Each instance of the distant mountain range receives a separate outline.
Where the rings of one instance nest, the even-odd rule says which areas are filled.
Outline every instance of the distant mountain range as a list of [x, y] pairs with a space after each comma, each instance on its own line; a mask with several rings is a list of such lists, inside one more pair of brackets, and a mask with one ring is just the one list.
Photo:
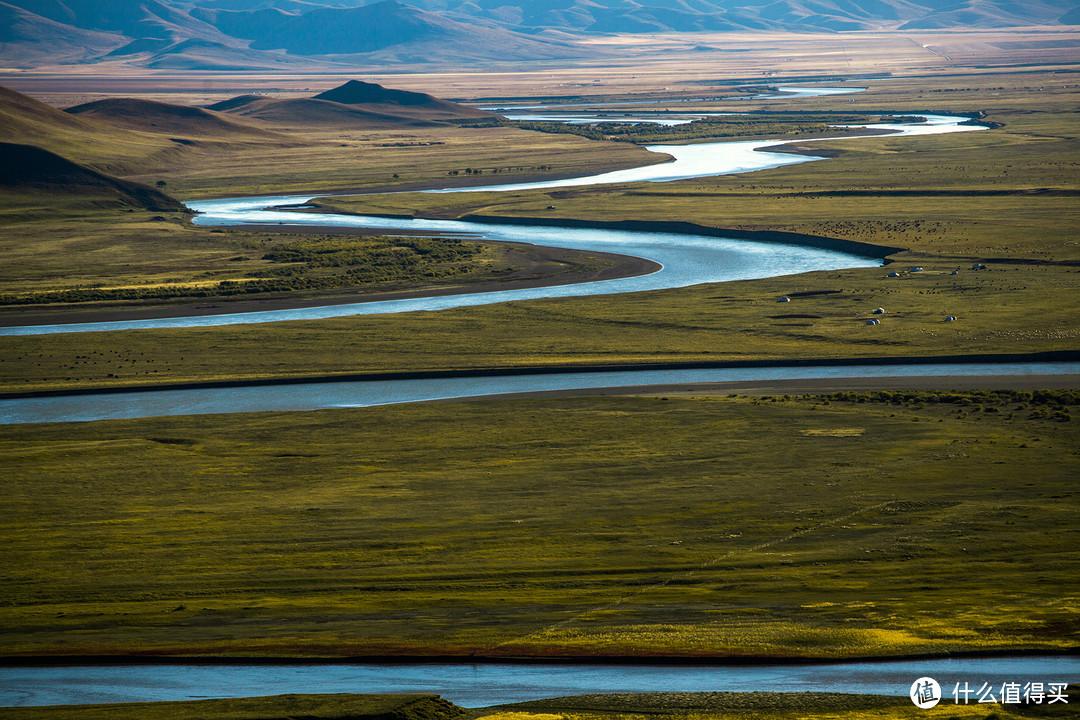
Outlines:
[[816, 32], [993, 28], [1080, 23], [1080, 0], [407, 0], [121, 0], [0, 0], [0, 63], [15, 67], [122, 60], [149, 67], [181, 69], [283, 69], [300, 64], [334, 66], [364, 62], [405, 63], [560, 59], [593, 56], [603, 51], [574, 39], [596, 34], [749, 31], [758, 30]]

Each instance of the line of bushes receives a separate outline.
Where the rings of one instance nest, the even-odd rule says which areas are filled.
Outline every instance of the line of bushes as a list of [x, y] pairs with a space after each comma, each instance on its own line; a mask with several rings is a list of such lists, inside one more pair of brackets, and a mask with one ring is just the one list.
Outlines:
[[482, 267], [475, 260], [484, 250], [481, 245], [450, 238], [387, 238], [343, 239], [333, 236], [317, 236], [283, 243], [272, 247], [262, 258], [283, 266], [251, 270], [244, 279], [223, 281], [205, 285], [168, 284], [151, 287], [105, 288], [78, 288], [30, 294], [0, 293], [0, 305], [26, 305], [104, 301], [158, 300], [184, 298], [201, 298], [328, 289], [343, 287], [427, 282], [477, 271]]
[[978, 404], [1000, 406], [1015, 403], [1033, 405], [1080, 405], [1080, 390], [1041, 390], [1029, 391], [1007, 390], [931, 391], [894, 391], [862, 392], [844, 391], [818, 396], [825, 400], [864, 403], [877, 403], [901, 405], [914, 403], [972, 405]]
[[917, 406], [925, 404], [951, 404], [959, 406], [961, 411], [991, 413], [999, 413], [1007, 409], [1013, 412], [1020, 410], [1031, 410], [1027, 419], [1046, 419], [1062, 422], [1072, 421], [1071, 406], [1080, 405], [1080, 391], [1074, 390], [973, 390], [964, 392], [904, 391], [859, 392], [843, 391], [814, 397], [827, 403], [832, 401]]
[[572, 134], [596, 140], [610, 140], [640, 144], [647, 144], [709, 138], [785, 135], [793, 136], [826, 133], [839, 124], [861, 124], [875, 122], [908, 123], [925, 121], [923, 117], [905, 117], [853, 114], [783, 114], [737, 115], [701, 118], [680, 125], [662, 126], [652, 122], [626, 123], [604, 121], [588, 124], [574, 124], [552, 121], [534, 121], [494, 120], [468, 126], [477, 127], [508, 126], [545, 133]]

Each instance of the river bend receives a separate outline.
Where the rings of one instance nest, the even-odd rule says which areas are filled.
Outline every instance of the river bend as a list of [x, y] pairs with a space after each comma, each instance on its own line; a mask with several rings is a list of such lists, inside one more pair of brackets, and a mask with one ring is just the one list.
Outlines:
[[[275, 206], [302, 204], [312, 199], [311, 195], [198, 200], [187, 204], [198, 212], [196, 225], [241, 227], [246, 224], [270, 224], [374, 228], [388, 232], [432, 231], [456, 235], [467, 234], [487, 239], [619, 254], [646, 258], [663, 266], [658, 272], [636, 277], [535, 288], [268, 311], [105, 322], [1, 327], [0, 336], [241, 324], [433, 310], [539, 298], [596, 295], [685, 287], [690, 285], [779, 276], [821, 270], [876, 266], [881, 260], [833, 250], [673, 233], [654, 233], [538, 226], [494, 225], [456, 221], [351, 216], [269, 209]], [[761, 151], [777, 141], [739, 141], [671, 146], [652, 146], [648, 149], [672, 155], [672, 162], [574, 179], [444, 190], [448, 191], [502, 191], [627, 182], [663, 182], [698, 177], [745, 172], [820, 159], [803, 155]], [[962, 125], [968, 118], [934, 115], [923, 124], [882, 124], [869, 127], [902, 135], [919, 135], [978, 130], [980, 126]]]

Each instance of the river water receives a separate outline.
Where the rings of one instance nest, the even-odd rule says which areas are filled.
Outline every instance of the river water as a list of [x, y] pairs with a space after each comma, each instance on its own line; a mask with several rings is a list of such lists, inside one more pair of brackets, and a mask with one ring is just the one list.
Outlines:
[[839, 692], [904, 696], [915, 680], [926, 675], [938, 680], [949, 706], [956, 684], [967, 685], [973, 693], [986, 682], [996, 698], [1003, 683], [1056, 682], [1075, 684], [1080, 674], [1080, 656], [1037, 656], [1016, 658], [962, 659], [791, 665], [717, 665], [703, 666], [518, 663], [194, 665], [160, 665], [0, 668], [0, 706], [43, 705], [180, 700], [273, 695], [288, 693], [387, 693], [434, 692], [461, 706], [476, 707], [578, 694], [629, 692]]
[[362, 407], [518, 393], [654, 385], [832, 378], [1080, 374], [1080, 362], [1044, 362], [1040, 363], [995, 363], [866, 365], [650, 370], [611, 372], [580, 372], [525, 375], [354, 381], [109, 393], [86, 395], [0, 399], [0, 424], [106, 420], [144, 417], [268, 411], [302, 411], [329, 408]]
[[[607, 252], [646, 258], [662, 265], [661, 271], [639, 277], [536, 288], [385, 301], [365, 302], [297, 309], [108, 322], [0, 327], [0, 336], [176, 327], [197, 327], [431, 310], [531, 299], [620, 293], [681, 287], [697, 284], [778, 276], [820, 270], [881, 265], [881, 260], [830, 250], [693, 235], [485, 224], [453, 221], [352, 216], [268, 209], [276, 206], [301, 204], [312, 199], [312, 195], [198, 200], [187, 205], [201, 213], [193, 222], [208, 226], [242, 226], [246, 224], [283, 224], [373, 228], [392, 232], [426, 231], [540, 245]], [[751, 171], [820, 159], [801, 155], [760, 151], [776, 141], [743, 141], [671, 146], [649, 146], [650, 150], [671, 155], [672, 162], [573, 179], [468, 188], [460, 191], [503, 191], [631, 182], [658, 182]], [[961, 124], [966, 118], [934, 115], [923, 124], [882, 124], [869, 127], [906, 136], [977, 130], [982, 127]]]
[[[252, 696], [297, 692], [435, 692], [458, 704], [475, 707], [569, 694], [656, 691], [825, 691], [906, 695], [914, 678], [936, 676], [947, 695], [954, 683], [1001, 685], [1005, 682], [1074, 682], [1080, 670], [1077, 657], [1039, 657], [809, 665], [694, 666], [498, 664], [261, 665], [247, 666], [167, 665], [0, 668], [0, 706], [42, 705]], [[201, 201], [188, 204], [202, 213], [195, 222], [206, 225], [273, 223], [374, 227], [389, 231], [427, 230], [647, 257], [663, 265], [662, 271], [642, 277], [539, 289], [357, 304], [298, 310], [110, 323], [0, 328], [1, 335], [214, 325], [437, 309], [532, 298], [627, 292], [837, 268], [873, 266], [880, 261], [830, 251], [705, 237], [539, 227], [490, 226], [470, 223], [335, 216], [265, 210], [268, 206], [306, 202], [311, 196], [274, 197]], [[1080, 372], [1079, 363], [685, 370], [340, 383], [110, 394], [0, 401], [0, 423], [20, 423], [265, 410], [299, 410], [326, 407], [353, 407], [528, 391], [655, 384], [829, 377]], [[670, 163], [570, 180], [491, 186], [467, 191], [533, 189], [616, 182], [657, 182], [755, 170], [818, 159], [760, 150], [776, 142], [751, 141], [648, 148], [674, 157]], [[906, 135], [977, 130], [959, 124], [964, 118], [932, 117], [926, 125], [876, 126]]]

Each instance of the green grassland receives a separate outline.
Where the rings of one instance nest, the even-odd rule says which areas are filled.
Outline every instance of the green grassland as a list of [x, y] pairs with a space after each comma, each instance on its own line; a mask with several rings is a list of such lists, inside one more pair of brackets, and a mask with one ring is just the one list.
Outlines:
[[[830, 720], [891, 720], [912, 717], [912, 706], [906, 697], [882, 697], [818, 693], [644, 693], [574, 696], [485, 708], [465, 709], [434, 696], [332, 694], [328, 695], [295, 695], [155, 703], [135, 703], [83, 706], [0, 708], [0, 716], [13, 720], [129, 720], [261, 720], [301, 716], [310, 720], [446, 720], [453, 718], [495, 720], [629, 720], [639, 718], [678, 718], [682, 720], [740, 720], [751, 717], [766, 720], [793, 720], [810, 716]], [[1016, 706], [943, 704], [933, 709], [919, 712], [919, 717], [984, 720], [989, 717], [1002, 719], [1070, 717], [1078, 697], [1075, 692], [1068, 695], [1069, 703]]]
[[[9, 391], [378, 372], [503, 367], [823, 357], [894, 357], [972, 353], [1020, 353], [1077, 348], [1077, 268], [1007, 263], [950, 275], [959, 262], [954, 257], [945, 263], [923, 263], [927, 271], [888, 278], [889, 268], [819, 272], [786, 277], [608, 297], [555, 299], [385, 316], [378, 315], [254, 325], [7, 337], [0, 347], [0, 390]], [[866, 326], [867, 319], [881, 317], [881, 325]], [[884, 317], [871, 314], [878, 306], [886, 310]]]
[[[1034, 93], [1017, 90], [1002, 101], [1007, 107], [988, 110], [984, 120], [1005, 125], [988, 131], [914, 137], [819, 141], [800, 146], [809, 151], [840, 155], [829, 161], [787, 166], [745, 174], [663, 183], [643, 183], [625, 186], [593, 186], [526, 192], [449, 195], [412, 194], [335, 198], [326, 202], [352, 211], [410, 212], [451, 218], [468, 214], [602, 220], [676, 219], [714, 227], [759, 230], [777, 230], [850, 239], [911, 249], [896, 259], [931, 257], [1024, 257], [1059, 261], [1080, 259], [1080, 244], [1075, 239], [1077, 196], [1080, 192], [1080, 132], [1075, 120], [1074, 91]], [[1042, 101], [1033, 107], [1030, 94]]]
[[447, 239], [268, 234], [188, 227], [183, 217], [154, 216], [149, 218], [117, 215], [111, 223], [94, 223], [75, 217], [67, 219], [68, 228], [54, 226], [53, 232], [42, 238], [32, 224], [21, 226], [11, 239], [11, 264], [6, 267], [0, 305], [12, 306], [186, 298], [219, 298], [223, 296], [347, 287], [353, 292], [368, 292], [394, 286], [424, 285], [447, 277], [487, 277], [509, 268], [496, 246]]
[[1074, 715], [1075, 691], [1068, 696], [1070, 703], [1057, 702], [1053, 705], [966, 705], [953, 703], [950, 696], [933, 709], [916, 710], [907, 697], [883, 697], [820, 693], [743, 692], [739, 693], [636, 693], [578, 696], [529, 702], [473, 711], [475, 717], [492, 720], [601, 720], [656, 718], [679, 718], [689, 720], [741, 720], [749, 718], [762, 718], [768, 720], [801, 720], [807, 718], [830, 720], [895, 720], [916, 717], [985, 720], [1010, 720], [1033, 717], [1070, 717]]
[[154, 171], [124, 175], [129, 179], [151, 183], [166, 176], [170, 191], [185, 199], [227, 196], [318, 192], [322, 189], [382, 187], [388, 185], [415, 183], [467, 183], [473, 175], [465, 175], [466, 168], [500, 180], [540, 177], [574, 176], [583, 168], [618, 169], [664, 160], [630, 144], [597, 143], [575, 136], [538, 133], [512, 128], [449, 128], [308, 130], [301, 135], [303, 142], [289, 144], [272, 144], [225, 153], [189, 151], [182, 161]]
[[678, 125], [660, 126], [651, 122], [600, 122], [593, 124], [573, 124], [551, 121], [520, 121], [500, 120], [488, 124], [514, 127], [541, 132], [576, 135], [596, 140], [614, 140], [642, 145], [646, 144], [694, 142], [709, 139], [724, 139], [756, 136], [802, 138], [829, 135], [857, 134], [856, 130], [846, 131], [836, 128], [840, 124], [861, 124], [892, 121], [913, 122], [910, 118], [901, 119], [874, 114], [824, 113], [780, 113], [760, 112], [752, 116], [738, 115], [702, 118]]
[[479, 130], [448, 125], [421, 127], [372, 127], [363, 123], [306, 123], [301, 115], [292, 123], [282, 125], [206, 111], [193, 118], [187, 108], [175, 108], [169, 117], [124, 117], [120, 123], [68, 114], [0, 87], [0, 141], [38, 146], [104, 173], [151, 185], [166, 180], [167, 191], [186, 199], [240, 195], [275, 194], [453, 180], [449, 173], [457, 169], [464, 185], [473, 179], [462, 172], [467, 168], [510, 177], [578, 175], [582, 169], [622, 169], [664, 159], [630, 144], [597, 143], [573, 136], [538, 133], [507, 127]]
[[[895, 356], [1075, 349], [1080, 332], [1080, 252], [1077, 240], [1078, 147], [1072, 89], [1038, 91], [1046, 77], [996, 76], [985, 82], [1014, 84], [948, 92], [945, 78], [920, 89], [945, 111], [981, 107], [974, 100], [993, 98], [986, 120], [1005, 124], [992, 130], [934, 136], [818, 142], [811, 145], [841, 153], [833, 159], [747, 174], [669, 183], [502, 193], [370, 195], [322, 200], [343, 210], [457, 217], [468, 214], [599, 220], [680, 220], [747, 231], [788, 231], [906, 248], [885, 268], [843, 270], [627, 295], [545, 300], [422, 313], [204, 329], [157, 330], [126, 334], [117, 352], [117, 337], [109, 333], [11, 338], [0, 348], [0, 389], [11, 391], [87, 386], [459, 368], [762, 358]], [[926, 104], [900, 83], [899, 99], [883, 92], [862, 94], [852, 107], [879, 105], [891, 111], [926, 109]], [[864, 324], [874, 307], [886, 308], [881, 326]], [[107, 356], [117, 362], [95, 365], [86, 358]], [[987, 270], [970, 271], [974, 261], [987, 265]]]
[[0, 716], [8, 720], [163, 720], [266, 720], [302, 717], [311, 720], [445, 720], [462, 716], [464, 710], [435, 695], [343, 694], [297, 694], [262, 697], [169, 702], [152, 702], [10, 708], [0, 708]]
[[[971, 396], [966, 403], [884, 397], [761, 399], [707, 397], [514, 400], [343, 410], [0, 427], [0, 471], [8, 488], [0, 512], [0, 538], [7, 549], [0, 595], [0, 635], [6, 655], [170, 653], [204, 655], [486, 654], [496, 656], [670, 655], [839, 658], [967, 651], [1062, 650], [1077, 646], [1076, 406], [1070, 397]], [[984, 110], [999, 129], [954, 135], [814, 143], [840, 154], [832, 160], [751, 174], [667, 184], [465, 196], [404, 195], [326, 200], [347, 210], [450, 215], [480, 214], [592, 220], [675, 219], [743, 230], [784, 230], [908, 248], [891, 267], [826, 272], [620, 296], [520, 302], [426, 313], [212, 328], [8, 337], [0, 345], [0, 392], [406, 370], [759, 358], [896, 356], [1077, 349], [1076, 110], [1069, 89], [1036, 91], [1044, 77], [996, 76], [972, 91], [948, 85], [985, 81], [951, 77], [858, 97], [852, 111]], [[433, 182], [454, 169], [483, 169], [482, 179], [570, 173], [620, 147], [640, 158], [641, 148], [510, 129], [453, 129], [341, 137], [336, 155], [329, 135], [322, 154], [284, 146], [243, 168], [215, 156], [199, 169], [185, 159], [167, 179], [152, 168], [140, 178], [184, 196]], [[81, 284], [108, 282], [221, 281], [233, 267], [271, 269], [263, 234], [206, 233], [134, 213], [88, 231], [78, 215], [6, 221], [20, 288], [44, 290], [70, 274]], [[837, 718], [892, 717], [895, 709], [836, 708]], [[515, 141], [534, 137], [538, 154], [514, 161]], [[887, 309], [880, 326], [865, 325], [875, 307]], [[775, 717], [802, 717], [806, 709], [783, 709]], [[985, 716], [949, 706], [952, 716]]]
[[[0, 270], [0, 306], [9, 319], [34, 311], [40, 322], [64, 318], [64, 309], [106, 313], [119, 307], [162, 310], [162, 303], [202, 300], [216, 302], [255, 297], [259, 300], [351, 296], [390, 291], [427, 290], [510, 279], [553, 277], [570, 273], [591, 274], [616, 264], [616, 257], [569, 250], [550, 256], [529, 246], [426, 237], [385, 237], [377, 235], [261, 232], [191, 226], [187, 214], [91, 206], [96, 201], [83, 195], [67, 203], [35, 201], [25, 193], [10, 193], [13, 202], [0, 211], [5, 234], [0, 244], [8, 261]], [[100, 203], [115, 202], [102, 196]]]
[[833, 658], [1073, 648], [1077, 641], [1077, 451], [1076, 393], [925, 393], [756, 398], [697, 396], [478, 401], [295, 413], [266, 413], [0, 427], [0, 473], [6, 478], [0, 532], [5, 554], [0, 635], [4, 655], [133, 654], [315, 656], [395, 655], [796, 657]]

